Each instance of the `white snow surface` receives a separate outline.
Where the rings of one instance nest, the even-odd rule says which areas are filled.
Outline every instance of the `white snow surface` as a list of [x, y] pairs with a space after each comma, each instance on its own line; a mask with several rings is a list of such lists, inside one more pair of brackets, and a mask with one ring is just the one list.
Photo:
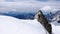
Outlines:
[[[4, 16], [0, 15], [0, 34], [46, 34], [47, 33], [48, 34], [46, 30], [44, 28], [36, 19], [32, 20], [27, 20], [19, 19], [12, 17], [8, 16]], [[59, 30], [58, 28], [57, 30]]]
[[[19, 19], [12, 17], [8, 16], [4, 16], [0, 15], [0, 34], [47, 34], [45, 33], [49, 34], [48, 33], [44, 28], [36, 19], [32, 20], [27, 20]], [[51, 23], [52, 27], [52, 30], [54, 34], [60, 34], [60, 23], [58, 23], [55, 21]]]
[[59, 23], [56, 21], [55, 21], [51, 23], [52, 27], [52, 30], [54, 34], [60, 34], [60, 23]]

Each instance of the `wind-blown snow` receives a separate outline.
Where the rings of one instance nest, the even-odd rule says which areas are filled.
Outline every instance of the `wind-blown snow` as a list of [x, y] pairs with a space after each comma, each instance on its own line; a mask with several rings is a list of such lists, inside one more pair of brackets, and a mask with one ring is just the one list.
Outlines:
[[32, 20], [25, 20], [14, 18], [15, 17], [3, 16], [1, 14], [0, 19], [0, 34], [46, 34], [46, 32], [47, 32], [44, 28], [36, 19]]

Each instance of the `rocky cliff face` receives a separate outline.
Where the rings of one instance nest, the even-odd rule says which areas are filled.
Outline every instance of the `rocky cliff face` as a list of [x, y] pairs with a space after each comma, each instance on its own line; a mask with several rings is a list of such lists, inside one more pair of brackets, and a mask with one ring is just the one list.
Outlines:
[[36, 15], [35, 17], [44, 27], [49, 33], [50, 34], [52, 34], [52, 29], [51, 24], [49, 24], [47, 19], [43, 14], [41, 10], [39, 10]]

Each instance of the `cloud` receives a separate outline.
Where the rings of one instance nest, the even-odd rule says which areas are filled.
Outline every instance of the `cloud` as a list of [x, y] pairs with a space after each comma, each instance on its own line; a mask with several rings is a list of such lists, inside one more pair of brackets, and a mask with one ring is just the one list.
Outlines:
[[36, 0], [0, 0], [0, 2], [15, 2], [26, 1], [38, 1]]
[[59, 3], [60, 0], [47, 0], [50, 1], [58, 1]]
[[14, 0], [6, 0], [6, 2], [14, 2]]
[[52, 1], [60, 1], [60, 0], [0, 0], [0, 2], [19, 2], [23, 1], [21, 2], [26, 1], [31, 1], [32, 2], [33, 1], [38, 1], [43, 2], [47, 1], [45, 2]]
[[26, 1], [45, 1], [43, 2], [48, 1], [60, 1], [60, 0], [5, 0], [11, 2], [15, 2]]
[[35, 0], [38, 1], [49, 1], [47, 0]]
[[[4, 12], [4, 11], [8, 13], [7, 11], [22, 11], [22, 12], [26, 11], [27, 12], [32, 12], [30, 11], [36, 12], [41, 8], [45, 6], [52, 6], [50, 7], [55, 8], [60, 9], [60, 2], [40, 2], [37, 1], [33, 2], [0, 2], [0, 12]], [[49, 7], [48, 7], [49, 10], [51, 8]], [[47, 11], [46, 7], [45, 8]]]
[[49, 1], [47, 0], [5, 0], [8, 1], [12, 1], [16, 2], [25, 1]]
[[[10, 11], [15, 11], [16, 12], [18, 11], [21, 12], [19, 11], [24, 12], [26, 11], [27, 12], [33, 11], [33, 12], [37, 10], [38, 8], [38, 6], [36, 4], [27, 2], [1, 2], [0, 5], [0, 12], [6, 12], [7, 13]], [[7, 11], [8, 11], [8, 12], [7, 12]]]
[[5, 2], [7, 0], [0, 0], [0, 2]]

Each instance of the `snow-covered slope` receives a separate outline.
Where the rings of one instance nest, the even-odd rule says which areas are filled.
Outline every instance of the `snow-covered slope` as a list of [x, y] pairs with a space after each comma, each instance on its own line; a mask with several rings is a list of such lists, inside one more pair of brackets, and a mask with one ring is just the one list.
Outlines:
[[4, 16], [0, 15], [0, 34], [46, 34], [47, 32], [44, 28], [36, 19], [32, 20], [25, 20], [19, 19], [12, 17], [8, 16]]
[[51, 23], [52, 25], [52, 30], [54, 34], [60, 34], [60, 23], [57, 23], [57, 21], [55, 21]]

